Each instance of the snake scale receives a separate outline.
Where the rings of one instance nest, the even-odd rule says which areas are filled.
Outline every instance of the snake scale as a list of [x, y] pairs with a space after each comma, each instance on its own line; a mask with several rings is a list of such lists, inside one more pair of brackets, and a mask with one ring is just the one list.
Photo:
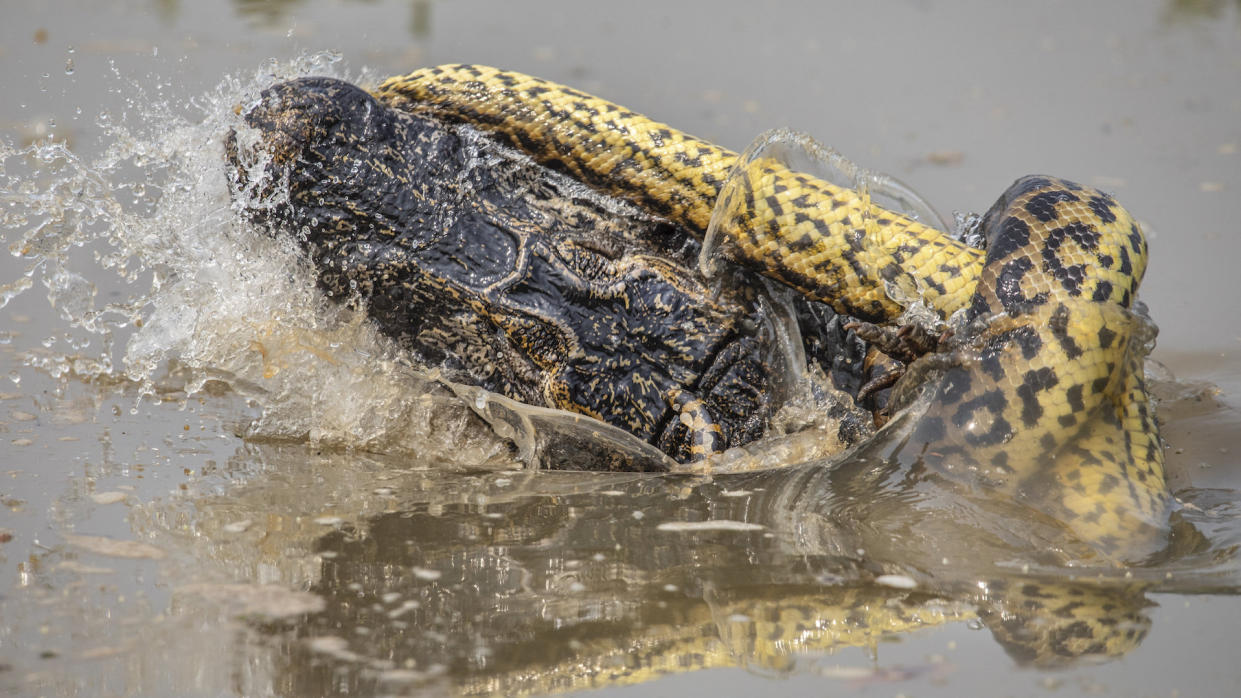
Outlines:
[[925, 360], [934, 377], [923, 388], [933, 396], [909, 438], [919, 460], [941, 471], [959, 471], [1037, 503], [1105, 551], [1127, 550], [1131, 542], [1165, 531], [1172, 501], [1164, 476], [1162, 446], [1143, 378], [1141, 344], [1146, 340], [1131, 307], [1146, 265], [1147, 246], [1139, 225], [1111, 196], [1091, 188], [1046, 176], [1018, 179], [983, 218], [986, 250], [975, 249], [911, 218], [880, 208], [855, 191], [790, 169], [769, 158], [748, 159], [594, 96], [528, 75], [480, 66], [450, 64], [387, 79], [373, 93], [397, 109], [424, 110], [494, 132], [543, 163], [704, 235], [726, 182], [736, 182], [731, 208], [718, 214], [718, 232], [735, 260], [858, 319], [896, 324], [906, 309], [886, 289], [913, 289], [944, 321], [954, 316], [980, 331], [967, 333]]

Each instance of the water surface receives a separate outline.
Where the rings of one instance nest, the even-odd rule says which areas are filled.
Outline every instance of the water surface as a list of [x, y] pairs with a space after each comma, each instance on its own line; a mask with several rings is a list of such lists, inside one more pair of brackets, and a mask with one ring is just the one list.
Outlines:
[[[923, 695], [1080, 693], [1226, 695], [1236, 683], [1237, 566], [1241, 372], [1236, 192], [1241, 188], [1241, 11], [1235, 3], [990, 3], [784, 3], [777, 12], [742, 3], [639, 3], [607, 12], [566, 3], [196, 2], [10, 3], [0, 33], [0, 71], [12, 97], [0, 103], [4, 244], [27, 241], [0, 260], [0, 294], [17, 293], [0, 312], [0, 686], [20, 695], [297, 695], [573, 689], [594, 685], [640, 694], [867, 693]], [[229, 207], [217, 145], [234, 107], [280, 76], [326, 73], [361, 81], [440, 62], [494, 63], [572, 84], [738, 150], [772, 126], [806, 130], [867, 167], [900, 176], [945, 213], [983, 210], [1017, 175], [1045, 171], [1109, 189], [1146, 224], [1153, 255], [1141, 295], [1162, 331], [1153, 357], [1170, 468], [1186, 522], [1206, 540], [1167, 560], [1130, 570], [1090, 565], [1070, 570], [1030, 546], [1055, 526], [947, 492], [885, 488], [885, 470], [859, 458], [833, 483], [821, 472], [760, 473], [729, 480], [553, 475], [516, 470], [509, 447], [448, 396], [421, 389], [362, 322], [319, 303], [292, 251], [245, 234]], [[1082, 661], [1030, 652], [1042, 616], [1020, 616], [1013, 580], [1054, 583], [1109, 606], [1134, 639]], [[703, 529], [675, 524], [706, 520], [733, 522]], [[959, 537], [971, 520], [988, 536]]]

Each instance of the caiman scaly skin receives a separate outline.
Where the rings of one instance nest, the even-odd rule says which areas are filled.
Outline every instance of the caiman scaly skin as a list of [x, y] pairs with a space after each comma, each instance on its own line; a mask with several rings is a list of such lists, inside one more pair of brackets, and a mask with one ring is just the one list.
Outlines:
[[[227, 142], [236, 197], [247, 204], [249, 215], [298, 234], [310, 251], [322, 286], [335, 298], [361, 297], [378, 326], [430, 366], [444, 367], [449, 377], [531, 404], [591, 415], [653, 444], [679, 462], [691, 461], [759, 438], [778, 402], [776, 383], [782, 378], [758, 303], [744, 284], [714, 292], [691, 271], [697, 244], [683, 229], [619, 201], [608, 202], [473, 129], [389, 108], [355, 86], [327, 78], [305, 78], [271, 87], [244, 119], [261, 134], [256, 148], [242, 148], [235, 133]], [[859, 341], [809, 312], [802, 314], [809, 334], [850, 345], [860, 359]], [[839, 438], [848, 445], [870, 431], [861, 413], [841, 404]], [[601, 467], [634, 467], [621, 459]]]

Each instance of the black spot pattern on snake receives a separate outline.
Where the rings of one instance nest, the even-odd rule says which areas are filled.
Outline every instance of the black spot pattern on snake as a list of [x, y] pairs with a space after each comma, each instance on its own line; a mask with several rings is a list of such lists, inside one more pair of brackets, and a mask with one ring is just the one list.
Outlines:
[[1006, 262], [997, 276], [994, 292], [1006, 313], [1016, 316], [1023, 314], [1032, 306], [1038, 306], [1044, 304], [1047, 300], [1048, 296], [1047, 292], [1041, 292], [1029, 297], [1025, 296], [1022, 286], [1025, 276], [1034, 269], [1034, 263], [1026, 256]]
[[1025, 373], [1022, 383], [1017, 389], [1017, 396], [1022, 400], [1022, 421], [1026, 427], [1032, 427], [1036, 425], [1043, 415], [1043, 408], [1039, 400], [1039, 394], [1056, 386], [1059, 382], [1054, 371], [1049, 368], [1045, 367]]
[[1046, 237], [1042, 251], [1043, 268], [1062, 284], [1063, 288], [1072, 296], [1080, 296], [1082, 284], [1090, 272], [1089, 266], [1085, 262], [1078, 264], [1065, 264], [1062, 259], [1062, 247], [1068, 242], [1080, 249], [1092, 251], [1098, 248], [1100, 234], [1091, 226], [1076, 221], [1065, 226], [1053, 229]]
[[1029, 226], [1023, 221], [1015, 217], [1008, 217], [1002, 222], [1000, 233], [988, 248], [989, 259], [1003, 259], [1028, 246], [1030, 242], [1030, 235]]
[[1058, 218], [1057, 207], [1058, 203], [1079, 201], [1078, 197], [1067, 191], [1056, 189], [1038, 193], [1031, 197], [1025, 206], [1026, 211], [1033, 215], [1041, 222], [1046, 223], [1054, 221]]
[[1093, 213], [1105, 224], [1110, 224], [1116, 221], [1117, 217], [1113, 211], [1116, 204], [1115, 200], [1102, 192], [1089, 198], [1089, 206]]

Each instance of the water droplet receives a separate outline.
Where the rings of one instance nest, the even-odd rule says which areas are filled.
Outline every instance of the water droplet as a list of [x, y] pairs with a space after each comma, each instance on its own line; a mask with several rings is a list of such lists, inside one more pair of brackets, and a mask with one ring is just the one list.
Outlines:
[[72, 58], [66, 59], [65, 68], [65, 74], [70, 75], [74, 74], [75, 70], [75, 64]]

